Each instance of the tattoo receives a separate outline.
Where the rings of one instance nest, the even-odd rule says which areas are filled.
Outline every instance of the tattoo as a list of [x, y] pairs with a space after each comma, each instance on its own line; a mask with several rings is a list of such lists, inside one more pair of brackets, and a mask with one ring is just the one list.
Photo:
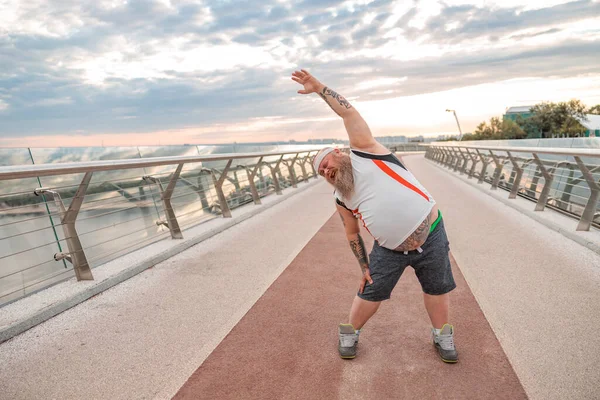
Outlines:
[[337, 115], [341, 117], [341, 115], [334, 109], [336, 108], [333, 108], [327, 99], [322, 93], [318, 93], [320, 97], [324, 98], [323, 99]]
[[342, 96], [340, 95], [336, 92], [326, 87], [324, 87], [323, 92], [324, 95], [329, 95], [331, 96], [338, 101], [339, 104], [347, 109], [348, 109], [352, 108], [351, 104]]
[[339, 104], [347, 109], [353, 108], [352, 107], [352, 106], [344, 97], [340, 95], [336, 92], [326, 87], [324, 87], [321, 93], [318, 93], [332, 109], [336, 114], [340, 115], [331, 104], [327, 98], [326, 95], [328, 95], [334, 98]]
[[414, 250], [423, 245], [429, 234], [430, 226], [430, 216], [428, 215], [427, 217], [411, 235], [399, 246], [394, 250], [399, 251], [409, 251]]
[[367, 253], [365, 247], [362, 237], [358, 233], [357, 239], [349, 241], [351, 249], [358, 260], [360, 267], [364, 275], [365, 270], [369, 268]]

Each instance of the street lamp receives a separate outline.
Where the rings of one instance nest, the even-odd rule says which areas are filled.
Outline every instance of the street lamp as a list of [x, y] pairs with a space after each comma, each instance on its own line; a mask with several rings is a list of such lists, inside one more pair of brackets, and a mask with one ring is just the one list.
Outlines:
[[451, 112], [453, 113], [456, 120], [460, 135], [458, 140], [461, 141], [462, 137], [462, 131], [460, 127], [460, 126], [455, 110], [447, 109], [446, 108], [446, 112]]

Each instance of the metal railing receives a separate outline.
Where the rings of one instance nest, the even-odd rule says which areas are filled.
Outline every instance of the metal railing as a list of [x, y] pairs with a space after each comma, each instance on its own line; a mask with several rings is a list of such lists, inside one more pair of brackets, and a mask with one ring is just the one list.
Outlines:
[[535, 211], [543, 211], [547, 206], [579, 220], [577, 231], [589, 231], [591, 226], [600, 227], [600, 211], [598, 203], [600, 196], [600, 149], [578, 148], [514, 147], [449, 144], [433, 144], [427, 147], [426, 157], [470, 178], [477, 178], [479, 183], [487, 182], [491, 184], [491, 190], [502, 188], [510, 192], [508, 198], [513, 199], [519, 196], [536, 202]]
[[392, 151], [395, 152], [409, 152], [426, 151], [428, 147], [422, 143], [416, 142], [412, 143], [408, 143], [392, 144], [385, 143], [384, 145]]
[[[218, 154], [207, 156], [186, 156], [143, 158], [137, 159], [0, 167], [0, 183], [10, 183], [8, 193], [0, 193], [0, 243], [5, 242], [0, 250], [0, 305], [68, 278], [74, 273], [78, 280], [93, 280], [92, 266], [96, 266], [170, 235], [171, 239], [183, 239], [182, 230], [218, 216], [231, 217], [231, 209], [250, 203], [261, 205], [261, 198], [272, 193], [281, 195], [283, 187], [296, 187], [301, 182], [308, 183], [310, 177], [318, 177], [310, 161], [319, 149], [304, 149], [285, 152]], [[40, 177], [50, 177], [42, 187]], [[48, 268], [53, 264], [65, 266]], [[66, 262], [73, 266], [68, 270]]]

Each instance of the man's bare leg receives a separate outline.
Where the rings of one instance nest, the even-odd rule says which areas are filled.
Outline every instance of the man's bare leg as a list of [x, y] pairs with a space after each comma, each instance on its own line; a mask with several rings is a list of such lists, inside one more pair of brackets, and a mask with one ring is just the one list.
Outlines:
[[434, 328], [438, 329], [442, 328], [444, 324], [448, 323], [449, 311], [449, 293], [441, 295], [430, 295], [423, 293], [424, 301], [426, 309], [429, 315], [431, 321]]
[[376, 302], [364, 300], [357, 296], [356, 296], [353, 302], [350, 313], [349, 321], [353, 326], [355, 330], [361, 329], [368, 320], [373, 316], [380, 306], [381, 302]]

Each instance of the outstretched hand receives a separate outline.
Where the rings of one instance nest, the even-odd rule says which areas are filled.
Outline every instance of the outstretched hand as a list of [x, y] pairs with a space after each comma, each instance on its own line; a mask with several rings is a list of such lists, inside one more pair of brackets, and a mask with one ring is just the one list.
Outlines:
[[312, 93], [319, 92], [321, 84], [318, 80], [307, 71], [303, 69], [301, 71], [297, 71], [293, 72], [292, 76], [292, 80], [304, 86], [304, 90], [299, 90], [298, 93], [301, 94], [308, 94]]

